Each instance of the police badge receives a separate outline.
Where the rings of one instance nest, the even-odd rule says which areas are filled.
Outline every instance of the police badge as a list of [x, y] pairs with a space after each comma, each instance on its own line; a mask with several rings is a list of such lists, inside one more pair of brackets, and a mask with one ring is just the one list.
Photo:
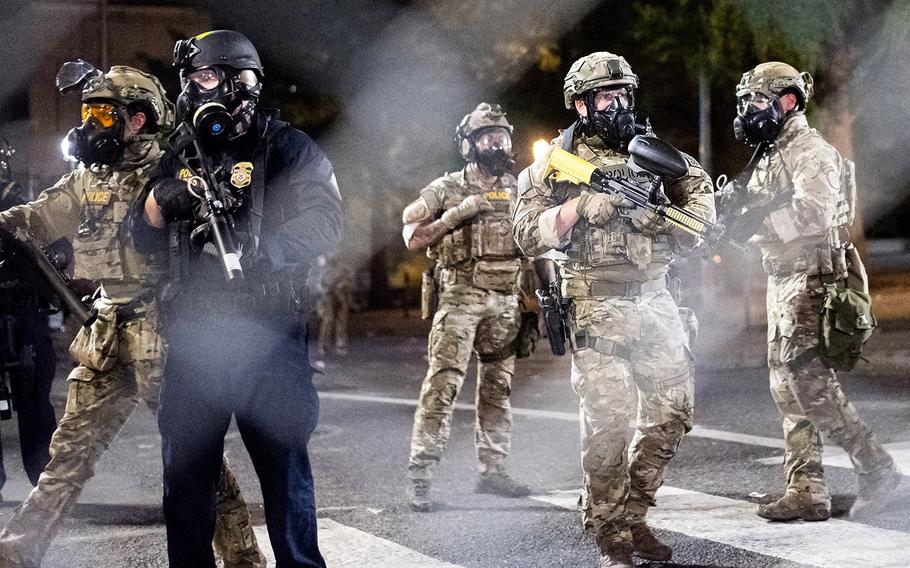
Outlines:
[[238, 162], [233, 166], [230, 179], [230, 183], [236, 188], [241, 189], [251, 184], [252, 178], [253, 164], [250, 162]]

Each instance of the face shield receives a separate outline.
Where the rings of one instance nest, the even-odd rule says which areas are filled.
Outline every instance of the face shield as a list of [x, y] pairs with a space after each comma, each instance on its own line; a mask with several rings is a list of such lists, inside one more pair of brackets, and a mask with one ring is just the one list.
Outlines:
[[491, 174], [498, 177], [506, 173], [515, 163], [512, 151], [512, 140], [508, 129], [501, 127], [489, 127], [476, 132], [473, 137], [473, 142], [475, 150], [476, 161], [479, 166]]

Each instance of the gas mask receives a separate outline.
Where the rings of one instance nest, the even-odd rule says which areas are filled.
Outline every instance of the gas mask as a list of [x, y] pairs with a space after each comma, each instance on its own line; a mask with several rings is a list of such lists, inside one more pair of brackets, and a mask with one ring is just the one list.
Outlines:
[[122, 112], [116, 105], [104, 102], [87, 102], [82, 105], [82, 125], [70, 130], [66, 138], [69, 155], [86, 165], [98, 164], [103, 165], [112, 165], [121, 159], [124, 153], [124, 120]]
[[[764, 141], [773, 142], [779, 135], [786, 117], [781, 107], [779, 98], [770, 98], [761, 93], [751, 93], [740, 98], [737, 107], [737, 115], [734, 120], [733, 125], [735, 138], [752, 146], [756, 146]], [[759, 108], [756, 103], [761, 104], [765, 108]]]
[[261, 84], [256, 73], [251, 69], [238, 70], [228, 67], [215, 67], [182, 71], [181, 76], [184, 87], [177, 101], [177, 108], [182, 120], [193, 127], [204, 142], [217, 145], [233, 139], [246, 133], [251, 125], [259, 96], [261, 92]]
[[[598, 136], [607, 148], [616, 149], [623, 149], [638, 132], [639, 128], [636, 122], [636, 117], [634, 105], [634, 98], [631, 87], [625, 87], [624, 94], [615, 89], [593, 89], [584, 94], [584, 103], [588, 110], [588, 116], [582, 119], [582, 129], [587, 136]], [[599, 92], [603, 93], [601, 97], [607, 96], [609, 100], [608, 106], [603, 110], [597, 110], [597, 98]]]
[[512, 153], [511, 137], [507, 129], [498, 127], [484, 129], [474, 135], [473, 140], [475, 161], [482, 168], [492, 175], [498, 177], [504, 175], [515, 163]]

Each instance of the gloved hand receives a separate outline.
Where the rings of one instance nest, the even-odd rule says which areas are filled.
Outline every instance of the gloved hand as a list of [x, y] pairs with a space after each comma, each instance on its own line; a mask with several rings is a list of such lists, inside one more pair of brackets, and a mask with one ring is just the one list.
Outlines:
[[634, 206], [633, 202], [621, 196], [602, 193], [595, 193], [584, 191], [581, 195], [576, 207], [577, 214], [592, 224], [603, 226], [616, 216], [618, 208], [630, 208]]
[[494, 207], [485, 199], [479, 195], [472, 195], [467, 197], [458, 205], [448, 209], [441, 215], [441, 221], [446, 228], [453, 229], [468, 219], [482, 212], [494, 211]]
[[179, 179], [163, 179], [155, 183], [152, 192], [166, 222], [184, 219], [192, 219], [194, 215], [194, 207], [198, 200], [188, 192], [187, 182]]
[[648, 235], [654, 235], [667, 233], [672, 229], [673, 225], [666, 219], [653, 211], [647, 210], [639, 217], [631, 219], [633, 227], [643, 234]]
[[691, 196], [686, 185], [677, 181], [665, 187], [665, 194], [672, 204], [681, 207], [685, 207], [690, 200]]

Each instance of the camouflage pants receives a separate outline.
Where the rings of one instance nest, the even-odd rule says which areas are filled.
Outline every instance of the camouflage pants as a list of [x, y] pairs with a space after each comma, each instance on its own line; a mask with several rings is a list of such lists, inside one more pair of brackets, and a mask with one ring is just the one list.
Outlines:
[[478, 384], [476, 396], [475, 447], [481, 473], [500, 470], [509, 451], [512, 420], [509, 398], [516, 356], [508, 353], [518, 333], [518, 295], [480, 289], [470, 286], [457, 284], [446, 286], [442, 291], [428, 341], [429, 368], [421, 389], [412, 432], [409, 466], [409, 474], [412, 479], [431, 479], [449, 438], [454, 403], [462, 385], [472, 352], [478, 355]]
[[[142, 317], [128, 321], [117, 332], [119, 351], [112, 368], [102, 372], [80, 365], [69, 375], [66, 409], [50, 442], [50, 460], [28, 498], [16, 511], [0, 535], [0, 568], [39, 566], [50, 543], [75, 505], [84, 485], [94, 474], [94, 467], [140, 401], [145, 401], [152, 411], [156, 410], [163, 366], [164, 347], [158, 331], [157, 314], [153, 309]], [[220, 518], [214, 544], [229, 566], [265, 566], [254, 535], [249, 512], [230, 471], [226, 469], [222, 477], [225, 485], [218, 488], [218, 513]]]
[[835, 371], [824, 366], [817, 354], [819, 320], [823, 291], [820, 282], [801, 273], [790, 277], [769, 279], [768, 293], [770, 390], [782, 417], [786, 451], [785, 464], [788, 486], [792, 490], [808, 492], [816, 502], [826, 502], [830, 500], [824, 479], [822, 461], [822, 431], [847, 452], [857, 473], [867, 473], [891, 467], [892, 460], [842, 390]]
[[348, 348], [348, 324], [350, 312], [350, 306], [347, 302], [338, 300], [328, 294], [318, 303], [317, 312], [320, 318], [320, 326], [317, 346], [319, 353], [324, 353], [331, 344], [334, 335], [334, 349]]
[[[688, 338], [680, 319], [677, 307], [669, 292], [665, 290], [631, 298], [575, 298], [577, 328], [606, 341], [603, 345], [618, 345], [614, 354], [601, 353], [602, 347], [580, 349], [573, 353], [571, 383], [578, 396], [581, 428], [581, 456], [585, 490], [582, 506], [582, 518], [585, 530], [610, 540], [630, 540], [629, 524], [643, 519], [663, 481], [664, 471], [684, 434], [691, 429], [694, 392], [692, 359], [687, 344]], [[638, 422], [634, 437], [630, 436], [629, 424], [633, 417], [633, 403], [638, 398]]]

